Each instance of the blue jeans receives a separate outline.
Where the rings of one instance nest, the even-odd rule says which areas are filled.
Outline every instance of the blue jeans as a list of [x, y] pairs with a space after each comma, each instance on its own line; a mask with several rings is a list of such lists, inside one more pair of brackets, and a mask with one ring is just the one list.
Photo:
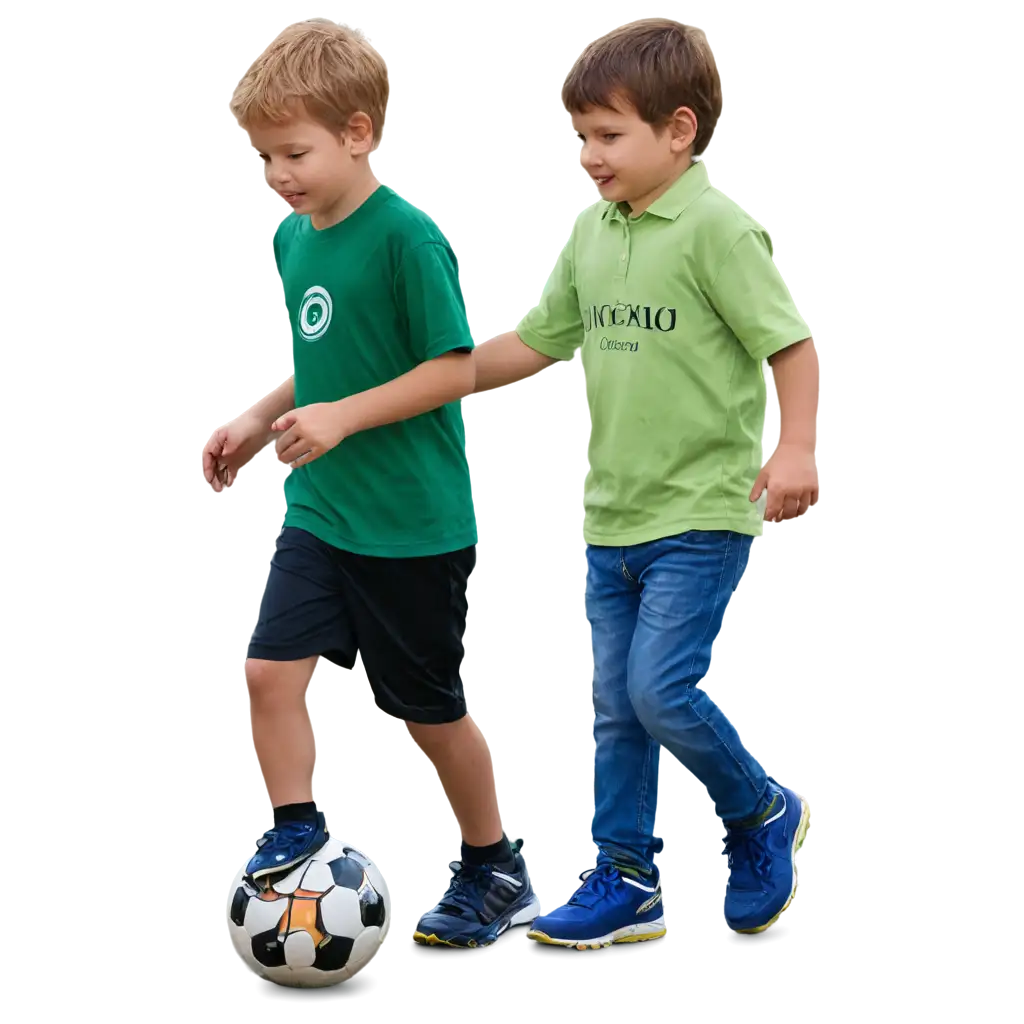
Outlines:
[[632, 864], [649, 871], [663, 841], [654, 837], [660, 747], [664, 746], [706, 786], [719, 816], [727, 821], [750, 817], [767, 791], [767, 773], [744, 748], [734, 727], [698, 685], [709, 668], [712, 645], [722, 625], [725, 609], [746, 568], [752, 537], [726, 531], [696, 531], [628, 548], [588, 547], [587, 614], [591, 623], [595, 670], [593, 688], [596, 751], [593, 837], [601, 852], [598, 860]]

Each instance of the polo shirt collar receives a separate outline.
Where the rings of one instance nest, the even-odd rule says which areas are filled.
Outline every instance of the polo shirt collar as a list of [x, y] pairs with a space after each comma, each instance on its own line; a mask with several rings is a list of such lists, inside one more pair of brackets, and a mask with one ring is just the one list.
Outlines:
[[[709, 182], [707, 170], [703, 161], [695, 161], [673, 184], [669, 190], [648, 207], [645, 213], [667, 220], [674, 221], [704, 192], [711, 187]], [[630, 216], [625, 204], [609, 203], [603, 216], [615, 219], [625, 219]]]

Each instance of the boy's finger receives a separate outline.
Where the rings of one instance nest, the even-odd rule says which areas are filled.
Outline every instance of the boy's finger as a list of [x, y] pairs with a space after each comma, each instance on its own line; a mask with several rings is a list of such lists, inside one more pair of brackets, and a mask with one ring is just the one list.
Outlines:
[[797, 515], [800, 516], [804, 515], [812, 502], [811, 499], [811, 491], [804, 491], [800, 498]]
[[293, 442], [282, 450], [279, 455], [279, 461], [290, 464], [309, 451], [311, 447], [308, 441], [301, 438], [296, 438]]
[[296, 441], [299, 431], [294, 425], [278, 437], [275, 443], [276, 450], [279, 456], [291, 445]]
[[208, 482], [212, 482], [213, 475], [217, 458], [222, 454], [226, 440], [226, 436], [222, 430], [218, 430], [211, 436], [203, 450], [203, 460], [204, 474]]
[[310, 449], [300, 455], [289, 463], [293, 469], [308, 464], [313, 461], [319, 456], [315, 449]]
[[751, 501], [756, 502], [765, 492], [765, 488], [768, 484], [768, 475], [763, 468], [754, 482], [754, 486], [751, 490]]
[[768, 487], [768, 500], [765, 504], [765, 518], [771, 522], [775, 522], [783, 517], [785, 510], [785, 503], [786, 495], [783, 489]]

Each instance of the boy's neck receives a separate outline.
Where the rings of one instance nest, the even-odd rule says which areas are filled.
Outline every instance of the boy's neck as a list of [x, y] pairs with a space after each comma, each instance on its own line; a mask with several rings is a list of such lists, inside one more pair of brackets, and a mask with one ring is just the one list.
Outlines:
[[685, 159], [681, 160], [680, 165], [664, 182], [648, 193], [634, 201], [626, 203], [630, 209], [630, 217], [636, 218], [642, 215], [655, 201], [668, 192], [695, 162], [688, 154]]
[[330, 207], [311, 215], [311, 225], [316, 230], [324, 230], [334, 226], [349, 217], [371, 197], [381, 187], [367, 162], [361, 172]]

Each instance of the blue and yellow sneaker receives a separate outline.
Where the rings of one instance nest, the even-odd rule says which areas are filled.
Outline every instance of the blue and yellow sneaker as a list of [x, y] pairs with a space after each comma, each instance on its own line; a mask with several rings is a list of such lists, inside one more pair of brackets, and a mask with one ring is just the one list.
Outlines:
[[267, 831], [257, 842], [257, 851], [246, 866], [245, 874], [255, 881], [264, 877], [288, 871], [314, 854], [325, 845], [329, 837], [323, 813], [317, 812], [317, 822], [285, 822]]
[[803, 844], [809, 825], [809, 806], [799, 795], [769, 779], [773, 799], [762, 821], [751, 825], [727, 823], [724, 854], [729, 858], [730, 875], [725, 898], [725, 917], [730, 928], [741, 933], [759, 933], [770, 927], [791, 903], [797, 887], [797, 874], [794, 862], [795, 853]]
[[457, 861], [450, 864], [453, 875], [451, 884], [439, 903], [421, 918], [413, 937], [420, 944], [472, 948], [490, 945], [509, 927], [531, 923], [539, 913], [540, 905], [532, 887], [523, 857], [520, 852], [523, 842], [519, 840], [511, 845], [514, 856], [513, 868], [506, 871], [495, 865], [476, 866]]
[[575, 948], [580, 950], [601, 948], [616, 943], [645, 941], [662, 937], [666, 932], [663, 913], [662, 894], [657, 870], [650, 878], [603, 862], [597, 868], [584, 872], [580, 877], [583, 882], [567, 904], [535, 920], [527, 937], [543, 943]]

